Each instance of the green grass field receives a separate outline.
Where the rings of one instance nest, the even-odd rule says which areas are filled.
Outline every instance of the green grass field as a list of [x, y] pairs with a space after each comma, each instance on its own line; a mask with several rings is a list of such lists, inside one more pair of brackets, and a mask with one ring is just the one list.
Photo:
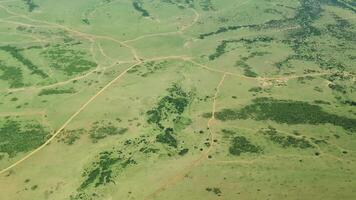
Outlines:
[[63, 0], [0, 0], [0, 200], [176, 200], [180, 199], [205, 200], [270, 199], [351, 200], [356, 199], [356, 19], [356, 3], [352, 0], [91, 0], [74, 1]]

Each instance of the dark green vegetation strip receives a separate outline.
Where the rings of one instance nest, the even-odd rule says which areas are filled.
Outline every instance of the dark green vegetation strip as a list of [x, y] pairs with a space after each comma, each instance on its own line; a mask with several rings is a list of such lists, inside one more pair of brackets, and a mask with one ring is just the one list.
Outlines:
[[100, 152], [95, 160], [84, 171], [82, 175], [83, 179], [82, 183], [78, 187], [77, 194], [73, 194], [70, 199], [74, 200], [85, 199], [92, 199], [90, 198], [98, 194], [95, 192], [93, 193], [92, 187], [97, 188], [111, 183], [116, 184], [115, 180], [116, 181], [121, 174], [125, 172], [129, 167], [138, 164], [135, 160], [139, 160], [144, 164], [144, 160], [160, 151], [160, 147], [156, 146], [156, 143], [151, 141], [153, 135], [149, 134], [145, 134], [137, 137], [131, 138], [121, 141], [119, 141], [117, 145], [109, 148], [109, 150]]
[[205, 189], [207, 190], [205, 191], [212, 192], [216, 195], [219, 196], [223, 195], [222, 194], [222, 190], [221, 192], [220, 188], [215, 187], [211, 188], [209, 187]]
[[144, 17], [148, 17], [150, 16], [149, 12], [145, 9], [143, 7], [142, 2], [138, 1], [139, 0], [134, 0], [132, 4], [133, 4], [134, 9], [138, 11], [138, 12], [142, 14], [140, 15]]
[[256, 77], [259, 75], [255, 72], [254, 72], [252, 68], [247, 62], [249, 59], [254, 58], [259, 56], [263, 56], [267, 54], [271, 54], [268, 52], [253, 52], [248, 55], [249, 56], [243, 57], [235, 63], [235, 66], [238, 67], [242, 68], [244, 71], [244, 75], [250, 77]]
[[[343, 19], [334, 14], [336, 24], [327, 25], [321, 28], [318, 28], [313, 25], [322, 15], [324, 5], [328, 5], [350, 10], [354, 10], [354, 7], [344, 1], [338, 0], [324, 0], [320, 1], [310, 0], [299, 0], [300, 6], [296, 9], [296, 13], [294, 17], [281, 19], [282, 20], [271, 20], [261, 24], [247, 25], [242, 25], [223, 27], [213, 32], [202, 34], [199, 37], [200, 39], [217, 34], [220, 34], [229, 31], [237, 30], [243, 28], [251, 28], [259, 31], [272, 28], [275, 29], [281, 29], [291, 27], [299, 27], [285, 36], [287, 37], [280, 41], [292, 48], [294, 53], [275, 65], [279, 68], [288, 67], [291, 60], [300, 60], [314, 62], [324, 69], [337, 69], [339, 70], [352, 69], [352, 52], [349, 43], [356, 41], [355, 33], [352, 29], [352, 25], [345, 19]], [[218, 49], [217, 53], [211, 55], [211, 59], [217, 58], [226, 46], [223, 42]], [[337, 44], [324, 41], [329, 39], [328, 35], [336, 39]], [[327, 38], [323, 41], [317, 40], [314, 38], [327, 36]], [[348, 55], [350, 59], [344, 59], [344, 55]]]
[[44, 127], [39, 124], [31, 122], [22, 122], [10, 120], [6, 120], [0, 127], [0, 152], [7, 153], [11, 157], [15, 156], [17, 153], [29, 151], [39, 146], [44, 143], [48, 134]]
[[212, 0], [200, 0], [199, 4], [203, 11], [210, 11], [215, 10], [212, 3]]
[[150, 62], [146, 62], [143, 64], [135, 66], [135, 67], [128, 71], [128, 73], [133, 74], [135, 74], [142, 77], [147, 77], [149, 76], [165, 69], [168, 67], [167, 63], [169, 62], [167, 61], [156, 62], [154, 61], [148, 61]]
[[354, 11], [352, 12], [356, 13], [356, 3], [355, 1], [351, 2], [349, 2], [349, 3], [342, 0], [325, 0], [326, 3], [330, 5], [338, 7], [349, 10]]
[[[278, 100], [270, 98], [258, 98], [253, 100], [253, 104], [245, 106], [245, 107], [239, 110], [228, 109], [224, 109], [216, 113], [215, 117], [220, 120], [224, 121], [242, 119], [246, 119], [250, 118], [256, 120], [271, 120], [275, 121], [279, 123], [296, 124], [310, 124], [314, 125], [330, 123], [336, 126], [340, 126], [347, 130], [352, 131], [356, 131], [356, 119], [353, 119], [328, 113], [322, 110], [320, 106], [316, 105], [312, 105], [307, 102], [287, 100]], [[212, 114], [205, 114], [205, 118]]]
[[82, 18], [82, 22], [87, 25], [90, 25], [90, 20], [88, 18], [84, 18], [83, 20]]
[[16, 88], [24, 86], [23, 80], [23, 76], [22, 71], [19, 67], [8, 66], [4, 63], [1, 60], [0, 62], [0, 71], [1, 71], [0, 75], [0, 79], [8, 82], [10, 88]]
[[39, 7], [33, 0], [23, 0], [26, 4], [28, 8], [28, 11], [31, 12], [35, 9]]
[[[354, 33], [350, 30], [352, 26], [348, 21], [335, 15], [336, 25], [327, 25], [326, 28], [317, 28], [313, 26], [313, 23], [321, 17], [323, 12], [322, 5], [325, 4], [335, 6], [340, 6], [339, 1], [327, 0], [322, 1], [306, 0], [300, 0], [300, 6], [297, 10], [295, 17], [288, 20], [275, 21], [275, 24], [279, 24], [279, 26], [291, 25], [298, 25], [300, 28], [289, 34], [283, 42], [289, 45], [294, 50], [294, 54], [289, 56], [284, 60], [276, 64], [280, 68], [288, 64], [290, 60], [301, 60], [314, 62], [322, 68], [328, 69], [335, 68], [342, 70], [348, 67], [352, 67], [340, 58], [342, 57], [339, 53], [334, 54], [335, 46], [331, 46], [331, 43], [317, 41], [312, 37], [330, 36], [335, 38], [337, 42], [337, 52], [344, 52], [348, 48], [342, 43], [347, 42], [355, 41]], [[324, 49], [333, 49], [332, 54]], [[318, 49], [314, 47], [318, 45]], [[270, 25], [266, 25], [267, 28]]]
[[89, 135], [93, 142], [97, 142], [98, 140], [106, 138], [108, 136], [117, 135], [121, 135], [127, 132], [129, 130], [126, 128], [120, 128], [109, 122], [101, 121], [103, 122], [97, 122], [93, 123], [92, 127], [89, 132]]
[[179, 8], [182, 9], [188, 8], [186, 7], [194, 8], [194, 0], [161, 0], [162, 2], [167, 3], [174, 5], [175, 5]]
[[70, 75], [69, 76], [84, 72], [88, 70], [97, 66], [98, 65], [94, 62], [88, 60], [84, 57], [88, 55], [83, 51], [71, 49], [72, 44], [55, 44], [57, 45], [53, 45], [46, 49], [46, 51], [40, 53], [50, 60], [50, 67], [51, 67], [58, 70], [64, 71], [66, 75]]
[[115, 169], [116, 171], [121, 169], [121, 170], [125, 168], [129, 165], [137, 164], [136, 163], [136, 161], [131, 158], [125, 158], [122, 156], [115, 156], [114, 157], [113, 152], [103, 151], [105, 152], [100, 153], [98, 161], [92, 163], [93, 166], [92, 166], [90, 170], [86, 170], [86, 171], [83, 175], [85, 179], [80, 186], [80, 190], [86, 189], [88, 186], [93, 185], [96, 187], [107, 184], [107, 183], [114, 182], [113, 179], [113, 170]]
[[[239, 25], [234, 25], [225, 27], [221, 27], [217, 30], [212, 32], [200, 34], [199, 37], [201, 39], [211, 36], [224, 33], [229, 31], [233, 31], [238, 30], [243, 28], [247, 28], [259, 30], [269, 28], [278, 28], [289, 27], [299, 25], [303, 28], [298, 32], [309, 36], [315, 34], [317, 29], [312, 27], [312, 23], [316, 20], [321, 16], [321, 12], [323, 11], [321, 7], [323, 4], [338, 7], [356, 12], [356, 9], [351, 5], [343, 1], [339, 0], [323, 0], [319, 1], [311, 0], [299, 0], [301, 6], [297, 10], [297, 12], [295, 16], [291, 18], [286, 18], [279, 20], [271, 20], [261, 24]], [[283, 5], [278, 4], [282, 7]]]
[[230, 154], [237, 156], [239, 156], [243, 153], [258, 153], [262, 152], [262, 148], [258, 146], [251, 143], [246, 137], [242, 136], [235, 136], [232, 140], [229, 149]]
[[76, 92], [77, 91], [73, 88], [65, 89], [59, 89], [55, 88], [57, 89], [44, 89], [39, 92], [38, 96], [50, 95], [65, 94], [71, 94]]
[[244, 75], [250, 77], [256, 77], [259, 75], [255, 72], [251, 70], [253, 69], [245, 62], [241, 60], [239, 61], [237, 61], [235, 65], [236, 66], [240, 67], [244, 69]]
[[223, 33], [230, 31], [233, 31], [244, 28], [254, 28], [258, 26], [259, 25], [235, 25], [237, 26], [233, 26], [221, 27], [217, 30], [216, 31], [202, 34], [199, 35], [199, 38], [202, 39], [206, 38], [206, 37], [215, 35]]
[[268, 129], [264, 129], [260, 131], [263, 134], [270, 140], [275, 143], [283, 147], [284, 148], [291, 147], [303, 149], [309, 148], [313, 148], [314, 147], [309, 141], [302, 137], [303, 138], [299, 138], [291, 136], [285, 136], [278, 132], [275, 128], [271, 127], [266, 128]]
[[2, 50], [9, 53], [10, 55], [20, 62], [30, 70], [32, 74], [35, 74], [40, 76], [43, 78], [47, 78], [48, 76], [45, 72], [40, 69], [35, 65], [28, 59], [26, 58], [20, 53], [21, 49], [18, 48], [13, 46], [5, 45], [7, 46], [0, 46], [0, 50]]
[[156, 141], [158, 142], [166, 144], [172, 147], [177, 148], [178, 144], [178, 142], [174, 136], [173, 135], [173, 129], [171, 128], [166, 128], [164, 131], [164, 133], [162, 133], [158, 135], [157, 134]]
[[187, 148], [183, 148], [185, 149], [180, 150], [178, 154], [182, 156], [188, 153], [189, 151], [189, 149]]
[[[177, 146], [177, 141], [174, 136], [174, 128], [172, 128], [176, 123], [181, 124], [181, 120], [187, 121], [181, 116], [191, 101], [194, 96], [192, 92], [185, 92], [178, 84], [174, 84], [173, 86], [167, 89], [168, 95], [160, 99], [157, 105], [154, 109], [147, 111], [148, 123], [153, 125], [161, 132], [156, 138], [158, 142], [164, 143], [176, 148]], [[172, 127], [164, 127], [168, 125]]]
[[82, 134], [86, 133], [85, 129], [75, 129], [73, 130], [63, 130], [60, 135], [61, 135], [61, 137], [58, 141], [64, 142], [66, 144], [70, 145], [74, 144], [77, 140], [79, 140]]
[[214, 53], [209, 56], [209, 60], [214, 60], [218, 58], [228, 51], [226, 51], [228, 44], [237, 43], [241, 43], [245, 45], [251, 45], [260, 42], [268, 42], [266, 43], [273, 41], [273, 38], [269, 37], [265, 37], [264, 36], [260, 37], [257, 37], [249, 39], [250, 38], [244, 38], [236, 40], [223, 40], [217, 47]]

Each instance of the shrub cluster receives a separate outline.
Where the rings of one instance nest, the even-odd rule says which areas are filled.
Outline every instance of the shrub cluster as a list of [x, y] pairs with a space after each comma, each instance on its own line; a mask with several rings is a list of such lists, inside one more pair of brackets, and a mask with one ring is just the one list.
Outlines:
[[[319, 105], [313, 105], [306, 102], [301, 101], [283, 100], [278, 100], [270, 98], [258, 98], [253, 100], [253, 104], [248, 105], [243, 108], [239, 110], [229, 109], [224, 109], [220, 111], [215, 113], [215, 117], [220, 120], [224, 121], [242, 119], [247, 119], [249, 118], [257, 120], [271, 120], [275, 121], [279, 123], [294, 124], [310, 124], [314, 125], [331, 123], [336, 126], [340, 126], [347, 130], [352, 131], [356, 131], [356, 119], [349, 118], [333, 114], [323, 111]], [[208, 115], [204, 115], [204, 117], [208, 117]]]

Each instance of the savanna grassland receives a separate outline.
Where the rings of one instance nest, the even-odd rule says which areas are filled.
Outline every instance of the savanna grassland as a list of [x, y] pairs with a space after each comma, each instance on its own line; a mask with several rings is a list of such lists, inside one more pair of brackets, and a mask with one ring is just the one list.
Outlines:
[[112, 199], [145, 200], [281, 199], [342, 200], [356, 199], [356, 64], [356, 2], [351, 0], [86, 0], [0, 0], [0, 200], [108, 200]]

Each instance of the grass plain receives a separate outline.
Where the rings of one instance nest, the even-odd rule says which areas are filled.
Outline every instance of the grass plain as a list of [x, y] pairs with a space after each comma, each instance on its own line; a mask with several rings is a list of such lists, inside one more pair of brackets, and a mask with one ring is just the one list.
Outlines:
[[88, 0], [84, 1], [24, 0], [0, 0], [0, 199], [9, 200], [89, 200], [130, 199], [134, 200], [201, 199], [331, 199], [356, 199], [356, 95], [355, 91], [356, 55], [356, 4], [351, 0], [134, 0]]

